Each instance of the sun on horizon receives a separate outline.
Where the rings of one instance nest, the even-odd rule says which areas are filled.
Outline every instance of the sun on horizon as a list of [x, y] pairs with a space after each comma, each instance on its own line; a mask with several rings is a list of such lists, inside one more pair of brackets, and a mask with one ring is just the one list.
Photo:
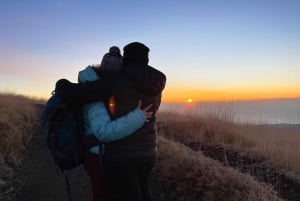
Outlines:
[[187, 101], [187, 103], [192, 103], [193, 101], [193, 99], [192, 98], [188, 98]]

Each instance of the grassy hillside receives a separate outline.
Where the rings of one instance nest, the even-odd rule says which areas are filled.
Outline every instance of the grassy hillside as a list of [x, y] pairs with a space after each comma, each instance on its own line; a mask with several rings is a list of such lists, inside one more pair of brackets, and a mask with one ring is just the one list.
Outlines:
[[276, 196], [277, 193], [272, 188], [272, 187], [266, 184], [258, 182], [254, 178], [247, 174], [243, 174], [229, 167], [225, 167], [220, 163], [202, 155], [201, 152], [196, 152], [179, 143], [159, 137], [158, 140], [158, 161], [156, 165], [154, 173], [162, 188], [166, 189], [163, 194], [163, 200], [173, 201], [196, 201], [200, 200], [211, 201], [227, 200], [234, 201], [255, 201], [264, 200], [269, 201], [282, 200]]
[[19, 95], [5, 93], [1, 93], [0, 96], [0, 187], [5, 184], [5, 181], [13, 176], [13, 167], [18, 166], [21, 162], [23, 158], [23, 152], [25, 151], [26, 145], [30, 140], [32, 136], [32, 131], [31, 130], [36, 122], [38, 116], [36, 110], [35, 106], [33, 104], [34, 101], [26, 97]]
[[[175, 142], [183, 148], [189, 150], [186, 157], [190, 156], [194, 157], [192, 153], [197, 153], [210, 159], [219, 162], [218, 168], [212, 165], [207, 167], [206, 174], [211, 175], [209, 167], [215, 170], [214, 173], [220, 177], [215, 181], [224, 179], [228, 177], [227, 173], [222, 175], [217, 173], [219, 168], [224, 167], [231, 167], [236, 173], [235, 180], [242, 180], [248, 178], [254, 179], [262, 185], [272, 186], [273, 190], [277, 191], [280, 197], [289, 200], [300, 200], [300, 193], [299, 175], [300, 171], [299, 162], [300, 152], [297, 148], [299, 145], [300, 135], [299, 130], [286, 128], [276, 128], [265, 125], [245, 125], [233, 123], [230, 119], [225, 116], [218, 118], [214, 116], [197, 117], [164, 112], [158, 114], [158, 123], [159, 135], [171, 142]], [[182, 151], [171, 154], [177, 164]], [[226, 190], [231, 186], [226, 183]], [[212, 192], [218, 188], [211, 188]], [[252, 181], [246, 179], [248, 184]], [[228, 200], [236, 200], [234, 197]], [[198, 183], [197, 179], [192, 181]], [[237, 186], [243, 185], [240, 182]], [[252, 177], [244, 177], [246, 175]], [[262, 200], [270, 200], [269, 198]], [[243, 176], [239, 175], [241, 172]], [[191, 171], [185, 171], [186, 173]], [[180, 183], [178, 179], [177, 183]], [[218, 187], [219, 185], [214, 183]], [[213, 200], [219, 200], [215, 198]]]
[[284, 128], [275, 128], [265, 125], [258, 125], [236, 124], [231, 121], [214, 117], [208, 117], [198, 118], [190, 116], [186, 116], [164, 113], [160, 113], [159, 117], [160, 133], [166, 138], [174, 140], [192, 148], [197, 149], [208, 147], [215, 148], [215, 149], [219, 148], [223, 150], [225, 159], [226, 161], [226, 150], [238, 152], [240, 156], [245, 156], [251, 159], [263, 160], [270, 165], [282, 170], [284, 173], [300, 180], [300, 151], [298, 147], [300, 144], [300, 130]]
[[[282, 179], [281, 174], [288, 175], [292, 178], [297, 178], [300, 171], [298, 146], [299, 142], [299, 131], [277, 128], [276, 129], [264, 126], [244, 125], [233, 124], [230, 118], [202, 117], [183, 116], [171, 113], [158, 113], [158, 159], [153, 174], [155, 183], [154, 187], [159, 194], [159, 200], [172, 201], [190, 201], [205, 200], [209, 201], [226, 200], [234, 201], [245, 200], [264, 200], [268, 201], [279, 200], [283, 197], [292, 200], [298, 200], [291, 196], [289, 191], [285, 197], [285, 191], [292, 188], [286, 183], [279, 183]], [[34, 104], [35, 101], [25, 97], [11, 94], [0, 94], [0, 189], [13, 174], [13, 169], [21, 163], [26, 146], [32, 137], [32, 127], [39, 122], [39, 115]], [[275, 179], [271, 167], [281, 172], [279, 177]], [[269, 180], [261, 179], [261, 177], [270, 179]], [[296, 183], [291, 183], [294, 188]]]

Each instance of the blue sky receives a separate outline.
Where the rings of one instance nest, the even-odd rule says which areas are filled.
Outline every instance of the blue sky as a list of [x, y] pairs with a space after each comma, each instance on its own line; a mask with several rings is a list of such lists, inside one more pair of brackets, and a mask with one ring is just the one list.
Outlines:
[[178, 101], [192, 98], [196, 100], [207, 99], [240, 99], [253, 97], [261, 98], [278, 97], [300, 97], [300, 82], [298, 78], [300, 71], [300, 1], [292, 0], [253, 0], [203, 1], [199, 0], [175, 1], [63, 1], [11, 0], [0, 2], [0, 90], [10, 90], [29, 95], [48, 97], [53, 88], [56, 80], [63, 77], [75, 82], [77, 77], [77, 72], [89, 64], [100, 63], [101, 58], [111, 45], [116, 45], [122, 47], [131, 41], [140, 41], [150, 47], [150, 65], [158, 68], [164, 72], [168, 78], [167, 87], [164, 93], [165, 101]]

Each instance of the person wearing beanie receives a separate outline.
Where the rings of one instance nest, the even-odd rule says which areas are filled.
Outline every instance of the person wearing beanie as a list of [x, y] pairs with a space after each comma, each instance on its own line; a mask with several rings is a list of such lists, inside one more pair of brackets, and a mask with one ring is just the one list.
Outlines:
[[[123, 49], [123, 60], [122, 71], [113, 73], [103, 71], [98, 75], [102, 78], [95, 81], [79, 84], [72, 83], [65, 79], [59, 80], [56, 84], [56, 93], [66, 101], [70, 102], [89, 103], [95, 101], [104, 101], [106, 107], [109, 113], [111, 120], [114, 120], [125, 115], [136, 107], [136, 101], [142, 100], [142, 107], [152, 104], [150, 111], [153, 115], [143, 125], [143, 126], [131, 134], [124, 138], [113, 142], [105, 143], [105, 146], [103, 158], [104, 168], [116, 197], [116, 201], [149, 201], [151, 198], [149, 187], [149, 178], [156, 159], [156, 137], [157, 133], [156, 126], [156, 114], [160, 106], [162, 94], [166, 84], [166, 77], [164, 73], [148, 65], [149, 59], [148, 55], [150, 50], [147, 46], [139, 42], [135, 42], [127, 44]], [[112, 110], [110, 100], [114, 100], [113, 104], [114, 108]]]

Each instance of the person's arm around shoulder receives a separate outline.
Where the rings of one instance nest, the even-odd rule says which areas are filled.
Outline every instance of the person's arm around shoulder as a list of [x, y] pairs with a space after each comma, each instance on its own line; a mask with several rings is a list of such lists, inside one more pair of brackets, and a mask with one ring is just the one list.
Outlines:
[[152, 105], [148, 106], [142, 110], [141, 107], [141, 100], [136, 109], [128, 113], [128, 114], [113, 121], [112, 122], [110, 118], [105, 105], [101, 102], [94, 103], [89, 105], [88, 112], [88, 119], [93, 133], [100, 141], [105, 142], [109, 142], [121, 139], [126, 137], [133, 133], [138, 129], [143, 126], [144, 123], [152, 116], [152, 112], [148, 112]]
[[63, 99], [69, 102], [74, 102], [87, 103], [104, 100], [104, 99], [110, 95], [112, 87], [112, 83], [107, 83], [108, 80], [99, 79], [95, 81], [83, 83], [73, 83], [68, 80], [64, 79], [61, 79], [56, 82], [55, 93], [56, 93]]

